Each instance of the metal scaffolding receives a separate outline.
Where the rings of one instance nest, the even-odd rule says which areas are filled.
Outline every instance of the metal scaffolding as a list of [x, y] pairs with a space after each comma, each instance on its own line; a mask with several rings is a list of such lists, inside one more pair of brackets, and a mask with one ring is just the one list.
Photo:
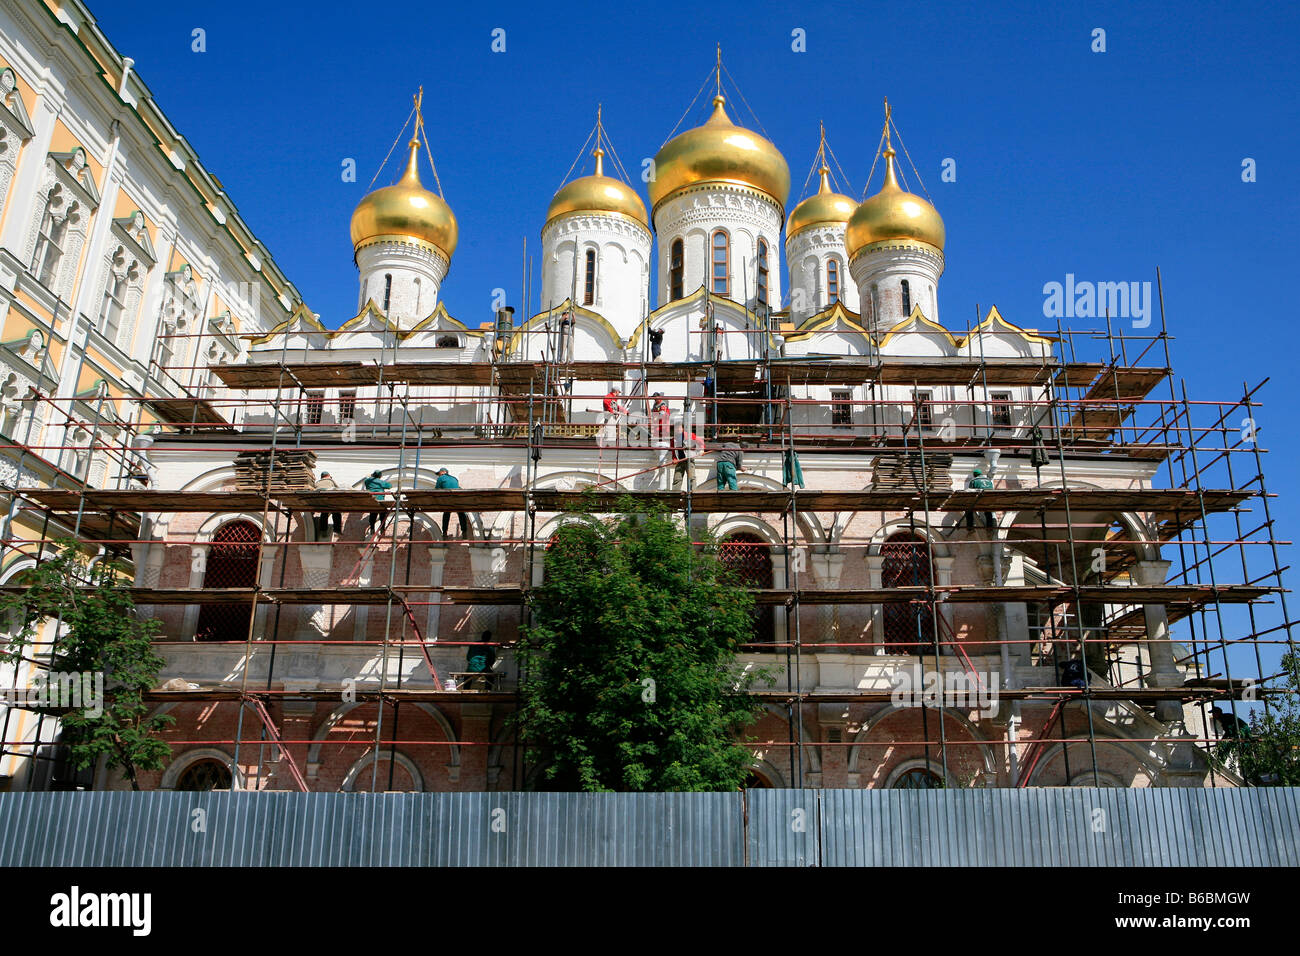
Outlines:
[[[806, 686], [803, 664], [810, 653], [907, 654], [925, 671], [955, 662], [978, 682], [972, 658], [1011, 650], [1040, 666], [1042, 685], [997, 687], [1007, 705], [1047, 711], [1033, 738], [956, 739], [945, 699], [920, 707], [924, 734], [892, 745], [919, 748], [947, 781], [949, 754], [969, 747], [1002, 748], [1015, 786], [1024, 786], [1050, 746], [1059, 745], [1100, 783], [1098, 748], [1158, 738], [1099, 736], [1092, 704], [1116, 700], [1148, 711], [1166, 702], [1196, 705], [1207, 728], [1211, 703], [1260, 700], [1266, 709], [1284, 689], [1276, 661], [1296, 648], [1263, 466], [1256, 384], [1231, 401], [1195, 402], [1174, 379], [1163, 325], [1149, 336], [1057, 329], [1050, 354], [1035, 358], [905, 359], [887, 355], [778, 357], [766, 321], [740, 334], [759, 338], [762, 359], [720, 359], [716, 326], [701, 329], [700, 362], [650, 362], [643, 346], [636, 362], [588, 362], [569, 359], [562, 325], [518, 328], [483, 362], [404, 361], [397, 340], [374, 361], [311, 361], [285, 343], [277, 361], [172, 369], [173, 391], [113, 402], [106, 396], [35, 396], [71, 434], [74, 401], [95, 404], [89, 442], [11, 443], [19, 474], [9, 489], [3, 547], [39, 562], [65, 537], [134, 567], [132, 546], [189, 543], [151, 537], [150, 514], [259, 514], [263, 528], [252, 585], [225, 587], [130, 587], [137, 606], [249, 608], [242, 659], [266, 658], [265, 682], [244, 665], [237, 685], [151, 692], [151, 701], [238, 708], [233, 738], [168, 741], [175, 745], [223, 743], [256, 755], [251, 786], [268, 786], [277, 754], [291, 785], [307, 791], [309, 779], [288, 748], [321, 741], [286, 740], [273, 712], [288, 702], [342, 702], [344, 691], [287, 687], [275, 680], [277, 648], [302, 643], [284, 634], [283, 611], [306, 605], [383, 608], [382, 639], [310, 641], [313, 646], [376, 646], [381, 661], [376, 686], [357, 687], [350, 699], [378, 706], [372, 738], [324, 744], [373, 749], [369, 790], [391, 786], [396, 747], [483, 746], [482, 741], [402, 739], [402, 705], [483, 703], [509, 709], [521, 685], [449, 690], [431, 651], [467, 645], [422, 632], [417, 610], [433, 606], [517, 608], [526, 621], [542, 516], [574, 509], [615, 513], [629, 497], [693, 518], [740, 512], [767, 516], [782, 538], [767, 554], [784, 559], [785, 580], [751, 588], [758, 604], [783, 617], [782, 633], [748, 646], [747, 653], [785, 658], [786, 686], [752, 691], [757, 699], [784, 712], [787, 734], [755, 745], [788, 750], [791, 780], [800, 785], [811, 748], [873, 747], [871, 740], [809, 739], [806, 728], [820, 704], [889, 704], [891, 689], [821, 692]], [[666, 458], [646, 469], [644, 452], [663, 450], [646, 431], [605, 442], [601, 424], [573, 422], [573, 403], [601, 397], [574, 388], [600, 381], [623, 383], [630, 405], [650, 408], [649, 383], [709, 383], [684, 403], [685, 420], [709, 442], [743, 437], [749, 451], [784, 463], [822, 455], [874, 455], [873, 476], [901, 467], [908, 480], [854, 491], [804, 487], [787, 477], [780, 490], [713, 491], [695, 487], [692, 465], [683, 491], [630, 486], [675, 465]], [[800, 516], [868, 514], [904, 520], [913, 530], [912, 560], [932, 570], [873, 587], [828, 587], [806, 574]], [[420, 516], [430, 512], [518, 516], [512, 536], [490, 539], [519, 559], [517, 583], [435, 585], [410, 579]], [[275, 474], [286, 455], [339, 449], [338, 425], [323, 422], [321, 388], [374, 388], [372, 422], [357, 428], [347, 446], [394, 465], [398, 483], [380, 502], [371, 492], [298, 487]], [[262, 485], [198, 492], [141, 487], [146, 412], [169, 449], [265, 456]], [[286, 583], [292, 548], [321, 545], [306, 528], [321, 513], [380, 514], [379, 530], [364, 539], [323, 543], [363, 549], [348, 580], [310, 588]], [[521, 487], [445, 490], [402, 486], [434, 453], [486, 447], [521, 466]], [[934, 546], [915, 530], [931, 516], [986, 517], [984, 534], [953, 535], [948, 547], [973, 550], [993, 566], [991, 584], [942, 583], [933, 578]], [[888, 608], [887, 620], [914, 628], [911, 640], [824, 631], [804, 641], [803, 608]], [[1033, 486], [954, 489], [939, 481], [954, 458], [1033, 461], [1038, 481]], [[1146, 608], [1157, 605], [1189, 634], [1181, 664], [1194, 675], [1180, 686], [1155, 685]], [[594, 450], [607, 483], [578, 491], [539, 487], [539, 459], [555, 450]], [[1146, 462], [1165, 471], [1166, 487], [1092, 488], [1070, 480], [1069, 465], [1078, 462]], [[1000, 615], [1009, 603], [1034, 608], [1027, 642], [991, 625], [992, 639], [966, 640], [951, 626], [953, 609], [979, 604]], [[850, 425], [796, 421], [807, 407], [827, 405], [806, 390], [820, 386], [858, 388], [864, 397], [834, 401]], [[1160, 583], [1134, 579], [1134, 548], [1176, 548], [1178, 568]], [[1035, 582], [1003, 581], [1002, 558], [1010, 550], [1034, 556]], [[53, 759], [30, 740], [10, 740], [10, 707], [0, 731], [0, 754]], [[476, 409], [473, 423], [432, 420], [424, 410], [452, 401]], [[1212, 758], [1216, 737], [1210, 733], [1179, 739], [1204, 751], [1212, 779], [1232, 772]], [[388, 580], [361, 582], [356, 571], [386, 547]], [[1096, 515], [1138, 514], [1155, 537], [1143, 539], [1122, 523]], [[113, 476], [102, 489], [87, 483], [97, 454]], [[407, 687], [407, 654], [427, 669], [421, 686]], [[524, 787], [527, 775], [515, 741], [511, 786]], [[934, 386], [966, 391], [964, 399], [921, 398]], [[1033, 398], [992, 399], [989, 387], [1020, 388]], [[1077, 682], [1060, 676], [1069, 660], [1083, 661]], [[41, 532], [24, 536], [14, 526], [20, 514]], [[840, 536], [836, 547], [866, 549], [867, 541]], [[383, 750], [389, 752], [389, 784], [378, 779]], [[524, 358], [540, 336], [539, 359]], [[912, 391], [904, 403], [889, 388]]]

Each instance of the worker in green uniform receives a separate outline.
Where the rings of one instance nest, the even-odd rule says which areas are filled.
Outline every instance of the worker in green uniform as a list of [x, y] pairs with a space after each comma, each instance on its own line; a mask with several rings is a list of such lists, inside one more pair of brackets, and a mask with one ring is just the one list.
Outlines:
[[[442, 467], [437, 472], [437, 477], [434, 489], [458, 490], [460, 486], [456, 477], [451, 475], [446, 467]], [[460, 525], [461, 538], [467, 540], [470, 536], [470, 529], [467, 515], [463, 512], [456, 512]], [[442, 537], [446, 540], [451, 512], [444, 512], [442, 516]]]
[[[377, 501], [383, 502], [385, 499], [381, 492], [387, 491], [392, 488], [392, 484], [382, 479], [382, 471], [376, 470], [364, 480], [363, 485], [364, 489], [376, 496]], [[386, 521], [386, 511], [372, 511], [368, 515], [369, 535], [374, 536], [377, 524], [380, 533], [383, 532]]]
[[497, 657], [495, 647], [491, 644], [492, 634], [491, 630], [484, 630], [480, 636], [479, 643], [468, 645], [466, 655], [466, 673], [484, 676], [467, 678], [465, 685], [467, 689], [474, 681], [482, 681], [485, 688], [490, 689], [490, 676]]
[[722, 445], [718, 453], [716, 483], [718, 489], [738, 490], [737, 472], [743, 471], [743, 452], [740, 446], [734, 441], [728, 441]]
[[[992, 490], [994, 485], [991, 479], [984, 475], [982, 469], [976, 467], [967, 483], [967, 490]], [[982, 513], [985, 527], [991, 530], [995, 525], [993, 514], [987, 511]], [[974, 511], [970, 510], [965, 513], [966, 526], [968, 531], [974, 531]]]

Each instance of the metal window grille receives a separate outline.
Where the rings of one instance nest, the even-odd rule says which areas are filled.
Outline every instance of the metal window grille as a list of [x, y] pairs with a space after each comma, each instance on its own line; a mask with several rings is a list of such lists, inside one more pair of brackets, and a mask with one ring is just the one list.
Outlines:
[[[759, 588], [772, 588], [774, 578], [771, 545], [756, 534], [745, 532], [738, 532], [730, 535], [719, 545], [721, 562], [734, 574], [738, 583], [743, 586]], [[753, 642], [772, 643], [775, 638], [775, 623], [774, 608], [769, 605], [759, 605], [754, 608], [753, 623]]]
[[[882, 564], [881, 581], [883, 588], [929, 586], [933, 580], [931, 559], [927, 541], [913, 532], [901, 532], [890, 537], [881, 547]], [[883, 611], [885, 644], [897, 653], [923, 654], [932, 651], [934, 634], [932, 609], [929, 603], [885, 603]]]
[[193, 792], [205, 792], [215, 790], [228, 790], [232, 788], [233, 776], [231, 770], [217, 759], [204, 759], [191, 764], [180, 776], [174, 789], [178, 791]]
[[[210, 546], [203, 584], [203, 588], [255, 587], [261, 540], [260, 530], [252, 522], [236, 521], [225, 525], [216, 532]], [[196, 631], [196, 640], [219, 641], [243, 640], [247, 637], [252, 611], [251, 603], [208, 604], [202, 606]]]

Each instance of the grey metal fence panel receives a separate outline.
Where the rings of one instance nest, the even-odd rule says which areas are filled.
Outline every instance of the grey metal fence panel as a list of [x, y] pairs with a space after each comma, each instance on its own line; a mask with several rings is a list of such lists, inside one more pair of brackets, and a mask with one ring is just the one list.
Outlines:
[[821, 866], [820, 850], [822, 843], [819, 802], [821, 790], [772, 790], [760, 789], [746, 792], [748, 866]]
[[1032, 866], [1244, 866], [1295, 865], [1300, 855], [1300, 789], [1155, 789], [1133, 790], [1074, 788], [1066, 790], [823, 791], [820, 805], [823, 863], [833, 866], [944, 865], [967, 866], [1025, 865]]
[[746, 794], [635, 794], [501, 793], [360, 794], [120, 792], [0, 794], [0, 866], [543, 866], [714, 865], [951, 866], [1300, 866], [1300, 789], [1075, 789], [896, 791], [751, 791]]

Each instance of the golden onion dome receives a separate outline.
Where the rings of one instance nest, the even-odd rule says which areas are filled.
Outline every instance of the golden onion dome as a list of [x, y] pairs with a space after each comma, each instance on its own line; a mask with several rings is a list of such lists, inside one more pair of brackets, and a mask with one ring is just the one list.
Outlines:
[[564, 215], [589, 213], [600, 214], [614, 214], [631, 219], [648, 229], [649, 222], [644, 204], [634, 190], [622, 181], [603, 175], [603, 150], [598, 146], [593, 153], [595, 157], [595, 174], [574, 180], [565, 185], [556, 193], [547, 210], [546, 223]]
[[724, 183], [748, 186], [770, 197], [783, 209], [789, 193], [789, 171], [786, 161], [774, 144], [750, 130], [735, 125], [726, 113], [724, 96], [718, 95], [713, 100], [714, 112], [703, 125], [678, 135], [660, 149], [654, 160], [655, 177], [648, 185], [653, 208], [680, 190], [702, 183]]
[[382, 240], [411, 240], [431, 246], [450, 262], [458, 241], [458, 226], [452, 210], [440, 196], [425, 189], [421, 183], [418, 170], [418, 139], [412, 139], [407, 167], [400, 181], [396, 184], [378, 189], [364, 197], [354, 211], [351, 221], [351, 236], [355, 250]]
[[883, 150], [886, 162], [884, 183], [880, 191], [860, 204], [850, 219], [846, 234], [846, 246], [851, 260], [867, 246], [880, 241], [910, 240], [931, 246], [942, 252], [945, 240], [945, 227], [939, 214], [927, 200], [903, 190], [898, 184], [894, 164], [895, 153], [891, 146]]
[[787, 241], [804, 229], [816, 225], [839, 223], [848, 223], [857, 205], [852, 198], [832, 191], [829, 181], [829, 168], [823, 165], [820, 170], [820, 184], [817, 193], [798, 204], [790, 214], [786, 225]]

